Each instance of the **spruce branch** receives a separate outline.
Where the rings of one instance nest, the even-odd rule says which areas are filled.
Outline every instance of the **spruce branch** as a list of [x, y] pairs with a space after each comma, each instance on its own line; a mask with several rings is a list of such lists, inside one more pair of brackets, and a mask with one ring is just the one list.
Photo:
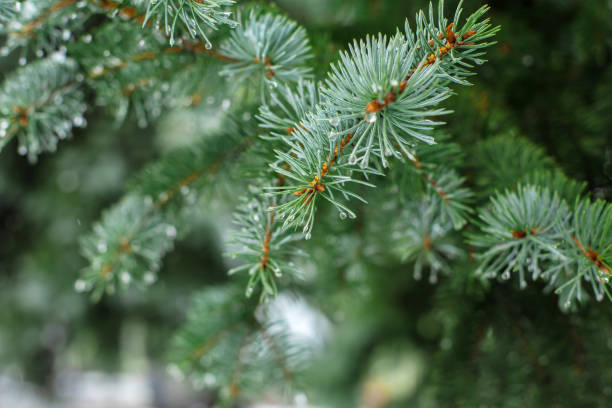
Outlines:
[[0, 0], [0, 26], [5, 24], [19, 11], [21, 7], [21, 3], [16, 0]]
[[453, 229], [453, 223], [441, 217], [439, 205], [426, 197], [420, 201], [413, 201], [403, 208], [393, 228], [394, 249], [400, 256], [403, 262], [414, 262], [413, 277], [417, 280], [421, 279], [425, 268], [429, 271], [429, 280], [432, 284], [438, 282], [438, 273], [448, 274], [450, 269], [449, 263], [465, 255], [465, 251], [458, 246], [455, 240], [450, 234]]
[[550, 262], [560, 256], [557, 246], [562, 236], [562, 231], [566, 229], [570, 215], [568, 205], [555, 194], [545, 188], [529, 185], [518, 187], [516, 192], [506, 191], [491, 198], [490, 205], [479, 213], [481, 233], [470, 235], [470, 243], [477, 248], [482, 248], [482, 253], [477, 256], [481, 263], [475, 274], [489, 278], [510, 279], [511, 272], [518, 272], [521, 289], [527, 286], [527, 273], [531, 271], [531, 278], [535, 280], [542, 276], [547, 276], [554, 264]]
[[535, 185], [546, 186], [552, 191], [558, 194], [560, 198], [564, 199], [568, 203], [576, 203], [577, 200], [584, 195], [587, 186], [587, 182], [581, 182], [568, 178], [560, 169], [555, 169], [551, 170], [535, 170], [525, 175], [521, 180], [522, 183]]
[[105, 212], [100, 222], [94, 226], [92, 233], [81, 240], [82, 253], [91, 264], [82, 273], [82, 277], [74, 284], [77, 291], [92, 291], [92, 296], [96, 301], [106, 292], [112, 295], [118, 286], [126, 287], [135, 281], [139, 284], [152, 284], [156, 279], [156, 274], [161, 266], [161, 259], [172, 247], [178, 231], [174, 225], [166, 222], [153, 203], [137, 195], [128, 195], [118, 204]]
[[[383, 166], [388, 166], [386, 156], [413, 158], [413, 146], [418, 141], [432, 144], [434, 139], [427, 133], [436, 125], [442, 124], [428, 119], [448, 112], [436, 106], [448, 97], [450, 91], [446, 85], [454, 78], [456, 82], [465, 84], [457, 79], [466, 72], [467, 61], [480, 61], [481, 49], [490, 43], [465, 43], [462, 38], [482, 41], [494, 35], [498, 28], [490, 26], [487, 20], [477, 21], [489, 8], [485, 7], [475, 12], [457, 32], [457, 36], [443, 18], [437, 23], [447, 26], [446, 38], [436, 40], [448, 47], [446, 53], [433, 53], [434, 59], [424, 53], [432, 36], [424, 15], [418, 15], [417, 35], [409, 32], [410, 41], [400, 32], [388, 40], [386, 36], [367, 37], [365, 42], [354, 42], [347, 52], [341, 53], [341, 61], [333, 67], [321, 91], [321, 104], [316, 110], [300, 122], [303, 127], [291, 133], [291, 138], [285, 138], [289, 148], [289, 153], [278, 150], [273, 168], [292, 182], [280, 191], [304, 197], [297, 198], [278, 208], [279, 216], [287, 216], [286, 226], [302, 226], [307, 237], [314, 222], [314, 209], [317, 196], [329, 198], [342, 214], [354, 214], [331, 195], [323, 194], [329, 186], [337, 185], [339, 195], [360, 198], [344, 188], [345, 183], [357, 180], [345, 174], [358, 172], [355, 164], [359, 163], [360, 171], [365, 174], [378, 172], [369, 168], [371, 155], [377, 157]], [[474, 47], [478, 52], [459, 52], [464, 47]], [[348, 159], [338, 157], [348, 149]], [[277, 163], [286, 163], [290, 168], [282, 167]], [[329, 172], [330, 164], [334, 165], [334, 171]], [[324, 183], [325, 177], [334, 181]], [[450, 68], [461, 64], [461, 69]], [[440, 1], [439, 10], [444, 7]]]
[[552, 286], [560, 297], [560, 304], [562, 308], [567, 309], [574, 305], [576, 300], [581, 301], [585, 300], [582, 287], [583, 281], [590, 285], [597, 301], [601, 301], [606, 294], [612, 300], [610, 293], [610, 282], [612, 266], [612, 204], [601, 200], [592, 201], [586, 198], [578, 201], [571, 217], [571, 228], [563, 230], [563, 240], [560, 247], [564, 255], [549, 277]]
[[512, 187], [526, 175], [539, 171], [554, 169], [554, 162], [541, 147], [537, 146], [523, 137], [519, 137], [512, 132], [486, 139], [476, 144], [471, 155], [474, 165], [475, 183], [479, 195], [488, 196], [496, 190], [501, 191]]
[[268, 132], [265, 136], [269, 142], [280, 147], [283, 139], [291, 135], [297, 127], [304, 127], [300, 122], [309, 112], [313, 111], [320, 101], [319, 88], [313, 81], [304, 81], [300, 79], [297, 84], [293, 87], [287, 84], [280, 85], [277, 91], [271, 94], [271, 103], [261, 105], [257, 118], [259, 122], [259, 127]]
[[[123, 121], [131, 107], [138, 115], [138, 124], [145, 125], [153, 118], [159, 116], [164, 109], [180, 104], [199, 104], [204, 93], [215, 94], [225, 83], [218, 80], [219, 63], [202, 57], [202, 54], [208, 54], [202, 45], [185, 42], [169, 47], [164, 37], [156, 33], [143, 30], [128, 22], [120, 22], [110, 25], [106, 25], [69, 47], [69, 51], [81, 64], [88, 73], [87, 82], [95, 91], [98, 104], [106, 106], [117, 121]], [[194, 76], [201, 78], [199, 82], [193, 81]]]
[[465, 178], [460, 176], [455, 170], [443, 166], [439, 166], [434, 172], [426, 172], [422, 173], [426, 179], [428, 190], [435, 194], [430, 194], [431, 199], [437, 202], [437, 205], [440, 210], [440, 216], [443, 222], [449, 220], [455, 229], [459, 229], [465, 225], [468, 215], [474, 211], [471, 206], [474, 195], [471, 190], [465, 187]]
[[16, 12], [5, 25], [0, 25], [0, 33], [6, 35], [6, 42], [1, 51], [2, 55], [6, 55], [14, 49], [23, 47], [21, 61], [25, 64], [28, 50], [34, 50], [37, 57], [52, 53], [61, 48], [61, 46], [73, 38], [73, 31], [80, 32], [87, 18], [91, 15], [91, 11], [83, 1], [71, 0], [19, 0]]
[[[273, 301], [258, 306], [254, 315], [251, 302], [241, 297], [238, 290], [233, 286], [228, 285], [224, 287], [213, 287], [203, 290], [194, 297], [193, 306], [189, 309], [187, 322], [175, 337], [172, 350], [170, 371], [179, 373], [200, 386], [219, 390], [222, 401], [230, 401], [242, 396], [259, 395], [263, 389], [278, 391], [296, 385], [296, 374], [304, 369], [308, 361], [316, 355], [329, 328], [327, 320], [300, 298], [288, 295], [281, 295]], [[295, 330], [290, 322], [297, 314], [301, 316], [308, 330], [318, 335], [305, 335], [303, 330]]]
[[[147, 18], [146, 11], [142, 11], [138, 8], [124, 5], [118, 2], [103, 0], [91, 0], [99, 7], [116, 15], [120, 16], [123, 20], [140, 24], [142, 28], [151, 26], [151, 20]], [[194, 42], [190, 41], [186, 38], [181, 37], [171, 42], [171, 49], [176, 45], [196, 53], [203, 53], [221, 61], [228, 62], [234, 62], [234, 60], [220, 53], [211, 47], [211, 43], [207, 40], [203, 43], [198, 41]], [[163, 33], [167, 36], [170, 31], [162, 31], [159, 26], [159, 19], [152, 29], [152, 32]], [[226, 12], [222, 14], [227, 17]], [[234, 25], [230, 21], [230, 26]], [[189, 0], [196, 2], [198, 0]], [[216, 15], [213, 12], [213, 17]], [[174, 30], [171, 34], [174, 35]]]
[[246, 271], [250, 276], [245, 295], [249, 298], [260, 284], [262, 288], [260, 301], [276, 296], [278, 292], [276, 280], [281, 278], [285, 273], [296, 273], [296, 266], [290, 259], [295, 256], [295, 251], [288, 244], [299, 239], [298, 235], [282, 229], [281, 223], [269, 208], [275, 202], [253, 197], [251, 200], [243, 199], [243, 202], [234, 213], [234, 219], [235, 231], [230, 242], [232, 246], [237, 247], [235, 251], [227, 253], [231, 258], [239, 258], [242, 264], [228, 271], [229, 275]]
[[210, 139], [202, 141], [197, 148], [191, 147], [177, 150], [143, 170], [131, 184], [131, 191], [118, 203], [105, 212], [100, 222], [93, 226], [93, 231], [82, 239], [81, 250], [90, 263], [83, 271], [77, 287], [83, 291], [91, 291], [94, 298], [99, 298], [104, 292], [113, 293], [118, 286], [125, 287], [132, 283], [149, 285], [155, 281], [163, 256], [173, 248], [173, 243], [177, 236], [187, 231], [190, 226], [181, 219], [184, 210], [195, 203], [195, 193], [204, 185], [209, 189], [213, 187], [212, 179], [222, 167], [231, 162], [246, 149], [251, 142], [249, 137], [238, 138], [230, 125], [228, 131], [216, 135], [212, 144]]
[[232, 83], [238, 84], [249, 79], [260, 85], [263, 99], [263, 91], [268, 87], [275, 88], [279, 82], [297, 82], [310, 76], [311, 68], [305, 65], [306, 61], [312, 57], [310, 53], [311, 49], [305, 30], [285, 16], [264, 12], [259, 9], [253, 9], [246, 15], [238, 15], [241, 24], [230, 33], [230, 37], [221, 46], [221, 52], [236, 61], [230, 63], [221, 71], [221, 75], [227, 76]]
[[[342, 154], [352, 138], [352, 133], [338, 140], [329, 137], [336, 129], [327, 121], [321, 121], [317, 115], [304, 117], [300, 125], [284, 140], [290, 147], [289, 153], [276, 149], [277, 162], [271, 164], [272, 168], [286, 180], [285, 185], [268, 187], [268, 195], [293, 195], [292, 199], [278, 205], [274, 209], [283, 220], [283, 228], [302, 226], [306, 239], [310, 239], [316, 205], [320, 198], [329, 201], [338, 209], [341, 219], [357, 217], [355, 213], [339, 201], [339, 196], [355, 198], [364, 202], [363, 198], [345, 188], [346, 183], [356, 183], [374, 187], [374, 185], [353, 176], [353, 174], [382, 174], [374, 169], [353, 168]], [[333, 167], [334, 174], [329, 173]]]
[[80, 79], [75, 62], [59, 52], [50, 57], [20, 68], [6, 77], [0, 92], [0, 150], [14, 138], [19, 141], [18, 154], [27, 155], [30, 162], [35, 162], [40, 153], [56, 151], [58, 141], [69, 137], [73, 127], [84, 127], [86, 122], [82, 115], [86, 109], [83, 92], [79, 89]]
[[208, 29], [216, 29], [220, 25], [228, 25], [233, 28], [238, 24], [230, 18], [231, 12], [225, 11], [226, 7], [234, 4], [235, 0], [148, 0], [145, 18], [142, 25], [146, 25], [152, 18], [157, 17], [157, 22], [162, 21], [166, 35], [170, 37], [170, 46], [175, 44], [175, 35], [178, 21], [185, 27], [188, 34], [193, 38], [198, 37], [203, 40], [206, 49], [211, 49], [212, 45], [206, 33]]

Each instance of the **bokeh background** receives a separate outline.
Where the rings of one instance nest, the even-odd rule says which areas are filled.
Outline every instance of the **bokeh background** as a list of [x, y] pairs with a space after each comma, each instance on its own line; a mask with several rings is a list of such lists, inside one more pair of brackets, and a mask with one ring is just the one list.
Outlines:
[[[131, 117], [117, 127], [102, 110], [89, 111], [87, 128], [77, 130], [72, 140], [62, 142], [56, 155], [44, 155], [32, 166], [11, 147], [0, 154], [0, 408], [43, 407], [206, 407], [211, 398], [168, 374], [165, 360], [170, 336], [182, 323], [191, 294], [200, 287], [225, 280], [226, 262], [222, 256], [227, 214], [223, 206], [212, 206], [193, 217], [198, 226], [166, 257], [157, 283], [145, 291], [133, 289], [94, 303], [74, 290], [74, 283], [85, 261], [79, 253], [78, 240], [100, 216], [102, 210], [118, 200], [125, 190], [126, 182], [148, 162], [205, 134], [207, 127], [215, 126], [213, 109], [205, 103], [195, 112], [169, 112], [144, 129]], [[569, 176], [586, 182], [594, 197], [612, 198], [612, 0], [491, 0], [493, 22], [502, 26], [496, 45], [488, 51], [488, 63], [479, 68], [472, 87], [462, 89], [445, 104], [456, 113], [449, 117], [448, 133], [461, 145], [511, 131], [526, 137], [543, 147]], [[316, 72], [320, 77], [349, 41], [375, 32], [392, 33], [428, 2], [417, 0], [279, 0], [275, 3], [307, 28], [316, 53]], [[410, 393], [411, 380], [430, 363], [426, 358], [401, 372], [386, 369], [391, 351], [381, 357], [381, 370], [407, 379], [402, 387]], [[418, 297], [401, 305], [406, 314], [414, 315], [423, 332], [429, 330], [426, 306], [416, 307]], [[17, 62], [8, 57], [0, 61], [0, 77]], [[608, 303], [584, 313], [610, 316]], [[466, 0], [465, 9], [474, 11], [482, 2]], [[397, 265], [382, 265], [381, 274], [387, 269], [398, 275]], [[612, 393], [609, 383], [592, 391]], [[536, 298], [539, 292], [524, 297], [526, 303]], [[403, 318], [401, 314], [387, 318], [387, 323]], [[420, 332], [402, 334], [417, 339]], [[553, 298], [547, 310], [555, 311]]]

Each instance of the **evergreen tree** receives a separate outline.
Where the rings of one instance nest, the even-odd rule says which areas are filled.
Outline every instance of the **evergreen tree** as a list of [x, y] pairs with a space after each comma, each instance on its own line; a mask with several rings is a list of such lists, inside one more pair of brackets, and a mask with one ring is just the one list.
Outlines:
[[[422, 4], [422, 10], [386, 34], [363, 34], [350, 42], [337, 32], [333, 41], [312, 23], [312, 34], [277, 5], [219, 0], [1, 0], [0, 17], [5, 72], [0, 90], [0, 147], [5, 158], [15, 151], [34, 167], [12, 157], [0, 182], [9, 202], [18, 202], [23, 194], [10, 175], [56, 162], [50, 152], [60, 151], [56, 188], [71, 193], [86, 181], [92, 192], [77, 213], [90, 220], [102, 205], [107, 207], [88, 230], [56, 222], [49, 235], [80, 235], [81, 258], [73, 258], [70, 267], [87, 262], [76, 281], [61, 276], [57, 291], [70, 307], [59, 320], [96, 323], [96, 315], [82, 314], [84, 295], [62, 294], [68, 286], [111, 309], [117, 301], [150, 307], [163, 323], [156, 350], [165, 349], [163, 338], [173, 329], [171, 313], [187, 314], [168, 346], [168, 372], [213, 391], [218, 405], [274, 400], [336, 407], [429, 406], [604, 406], [610, 395], [610, 316], [612, 252], [612, 205], [607, 201], [601, 149], [606, 145], [609, 80], [595, 86], [600, 98], [592, 111], [582, 107], [576, 124], [565, 118], [532, 139], [550, 144], [551, 133], [576, 138], [578, 130], [585, 131], [584, 148], [575, 149], [577, 165], [562, 162], [573, 144], [554, 146], [555, 158], [516, 131], [520, 108], [488, 107], [522, 81], [516, 65], [533, 66], [535, 55], [513, 55], [507, 40], [532, 41], [521, 21], [488, 19], [489, 7], [459, 4]], [[610, 60], [610, 44], [584, 40], [583, 31], [606, 29], [587, 23], [600, 16], [596, 6], [580, 4], [571, 47], [583, 70], [573, 75], [588, 78], [589, 64]], [[576, 109], [576, 104], [564, 102], [579, 85], [571, 83], [557, 100], [517, 101], [535, 104], [524, 130], [529, 134], [541, 119], [559, 120], [557, 112], [538, 119], [539, 104], [561, 104], [560, 110]], [[172, 260], [173, 247], [183, 245], [195, 263], [214, 263], [209, 277], [185, 276], [173, 285], [188, 260]], [[340, 1], [322, 2], [323, 15], [352, 19]], [[28, 265], [58, 262], [56, 248], [49, 244]], [[505, 86], [469, 88], [482, 72]], [[172, 297], [196, 286], [189, 302], [167, 305]], [[46, 196], [30, 197], [25, 211], [39, 211], [36, 201], [55, 197], [50, 186]], [[543, 77], [560, 78], [558, 66], [534, 67]], [[135, 160], [127, 169], [113, 161], [118, 149]], [[154, 131], [171, 135], [162, 150], [152, 145]], [[41, 219], [58, 217], [65, 203], [57, 203]], [[6, 315], [6, 327], [19, 327], [20, 317]], [[550, 33], [558, 54], [567, 42]], [[537, 15], [543, 18], [552, 2], [542, 0]], [[104, 190], [114, 179], [124, 192]], [[367, 1], [351, 5], [361, 17]], [[488, 67], [487, 52], [503, 63]], [[589, 163], [589, 154], [600, 151], [598, 159]], [[392, 0], [379, 7], [399, 7]]]

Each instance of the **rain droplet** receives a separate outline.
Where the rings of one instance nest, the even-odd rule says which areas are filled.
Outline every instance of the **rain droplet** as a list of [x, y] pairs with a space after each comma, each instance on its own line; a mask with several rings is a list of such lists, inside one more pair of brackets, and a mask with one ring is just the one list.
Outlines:
[[106, 242], [102, 241], [101, 241], [97, 244], [97, 248], [98, 252], [103, 253], [105, 253], [107, 250], [107, 246]]
[[86, 124], [86, 122], [85, 118], [81, 116], [78, 116], [73, 119], [73, 124], [77, 127], [84, 127]]
[[339, 215], [340, 219], [344, 220], [345, 219], [347, 218], [347, 214], [344, 212], [340, 212]]
[[83, 280], [79, 279], [77, 280], [76, 280], [74, 284], [74, 288], [76, 292], [80, 293], [86, 290], [86, 284]]
[[170, 225], [166, 227], [166, 235], [170, 238], [175, 238], [177, 234], [177, 230], [175, 226], [171, 225]]
[[127, 272], [123, 271], [120, 275], [120, 277], [121, 281], [125, 284], [129, 284], [131, 281], [131, 275]]
[[143, 279], [145, 283], [149, 285], [155, 282], [156, 278], [154, 273], [150, 272], [146, 272], [144, 275]]

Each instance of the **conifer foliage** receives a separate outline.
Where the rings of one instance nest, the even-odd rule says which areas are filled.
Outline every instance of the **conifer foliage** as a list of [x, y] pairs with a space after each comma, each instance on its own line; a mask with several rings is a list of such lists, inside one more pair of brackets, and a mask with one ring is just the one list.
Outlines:
[[[125, 196], [104, 212], [89, 234], [82, 238], [82, 252], [88, 263], [74, 287], [97, 298], [135, 285], [146, 286], [155, 283], [165, 255], [190, 231], [192, 210], [208, 206], [207, 198], [220, 197], [235, 208], [227, 246], [229, 283], [205, 289], [195, 296], [187, 321], [174, 340], [171, 371], [183, 373], [197, 385], [221, 389], [221, 399], [259, 398], [267, 392], [292, 393], [302, 390], [301, 380], [331, 331], [331, 323], [305, 294], [295, 294], [308, 283], [308, 271], [339, 223], [376, 223], [362, 228], [390, 236], [371, 246], [388, 245], [417, 280], [425, 274], [432, 284], [451, 278], [456, 265], [469, 263], [470, 276], [486, 288], [488, 280], [517, 282], [516, 290], [543, 282], [544, 291], [557, 293], [562, 311], [578, 311], [588, 300], [609, 298], [612, 261], [612, 204], [584, 195], [585, 185], [564, 175], [539, 147], [510, 133], [461, 148], [439, 130], [451, 113], [443, 104], [460, 87], [469, 86], [500, 28], [487, 19], [488, 5], [466, 15], [460, 1], [451, 14], [442, 1], [419, 13], [393, 34], [370, 34], [347, 45], [322, 79], [313, 75], [313, 50], [307, 31], [278, 9], [258, 4], [237, 4], [230, 0], [6, 1], [0, 0], [0, 31], [7, 40], [0, 53], [19, 56], [19, 63], [0, 85], [0, 149], [15, 149], [34, 164], [42, 153], [54, 152], [75, 129], [87, 126], [87, 112], [101, 106], [118, 127], [132, 113], [144, 129], [166, 111], [207, 105], [220, 115], [221, 130], [211, 130], [203, 141], [176, 150], [148, 165], [129, 184]], [[325, 329], [319, 337], [304, 337], [291, 321], [296, 318]], [[468, 167], [462, 161], [467, 150], [476, 157]], [[363, 214], [374, 211], [385, 216], [378, 219]], [[305, 317], [283, 315], [289, 309]]]

